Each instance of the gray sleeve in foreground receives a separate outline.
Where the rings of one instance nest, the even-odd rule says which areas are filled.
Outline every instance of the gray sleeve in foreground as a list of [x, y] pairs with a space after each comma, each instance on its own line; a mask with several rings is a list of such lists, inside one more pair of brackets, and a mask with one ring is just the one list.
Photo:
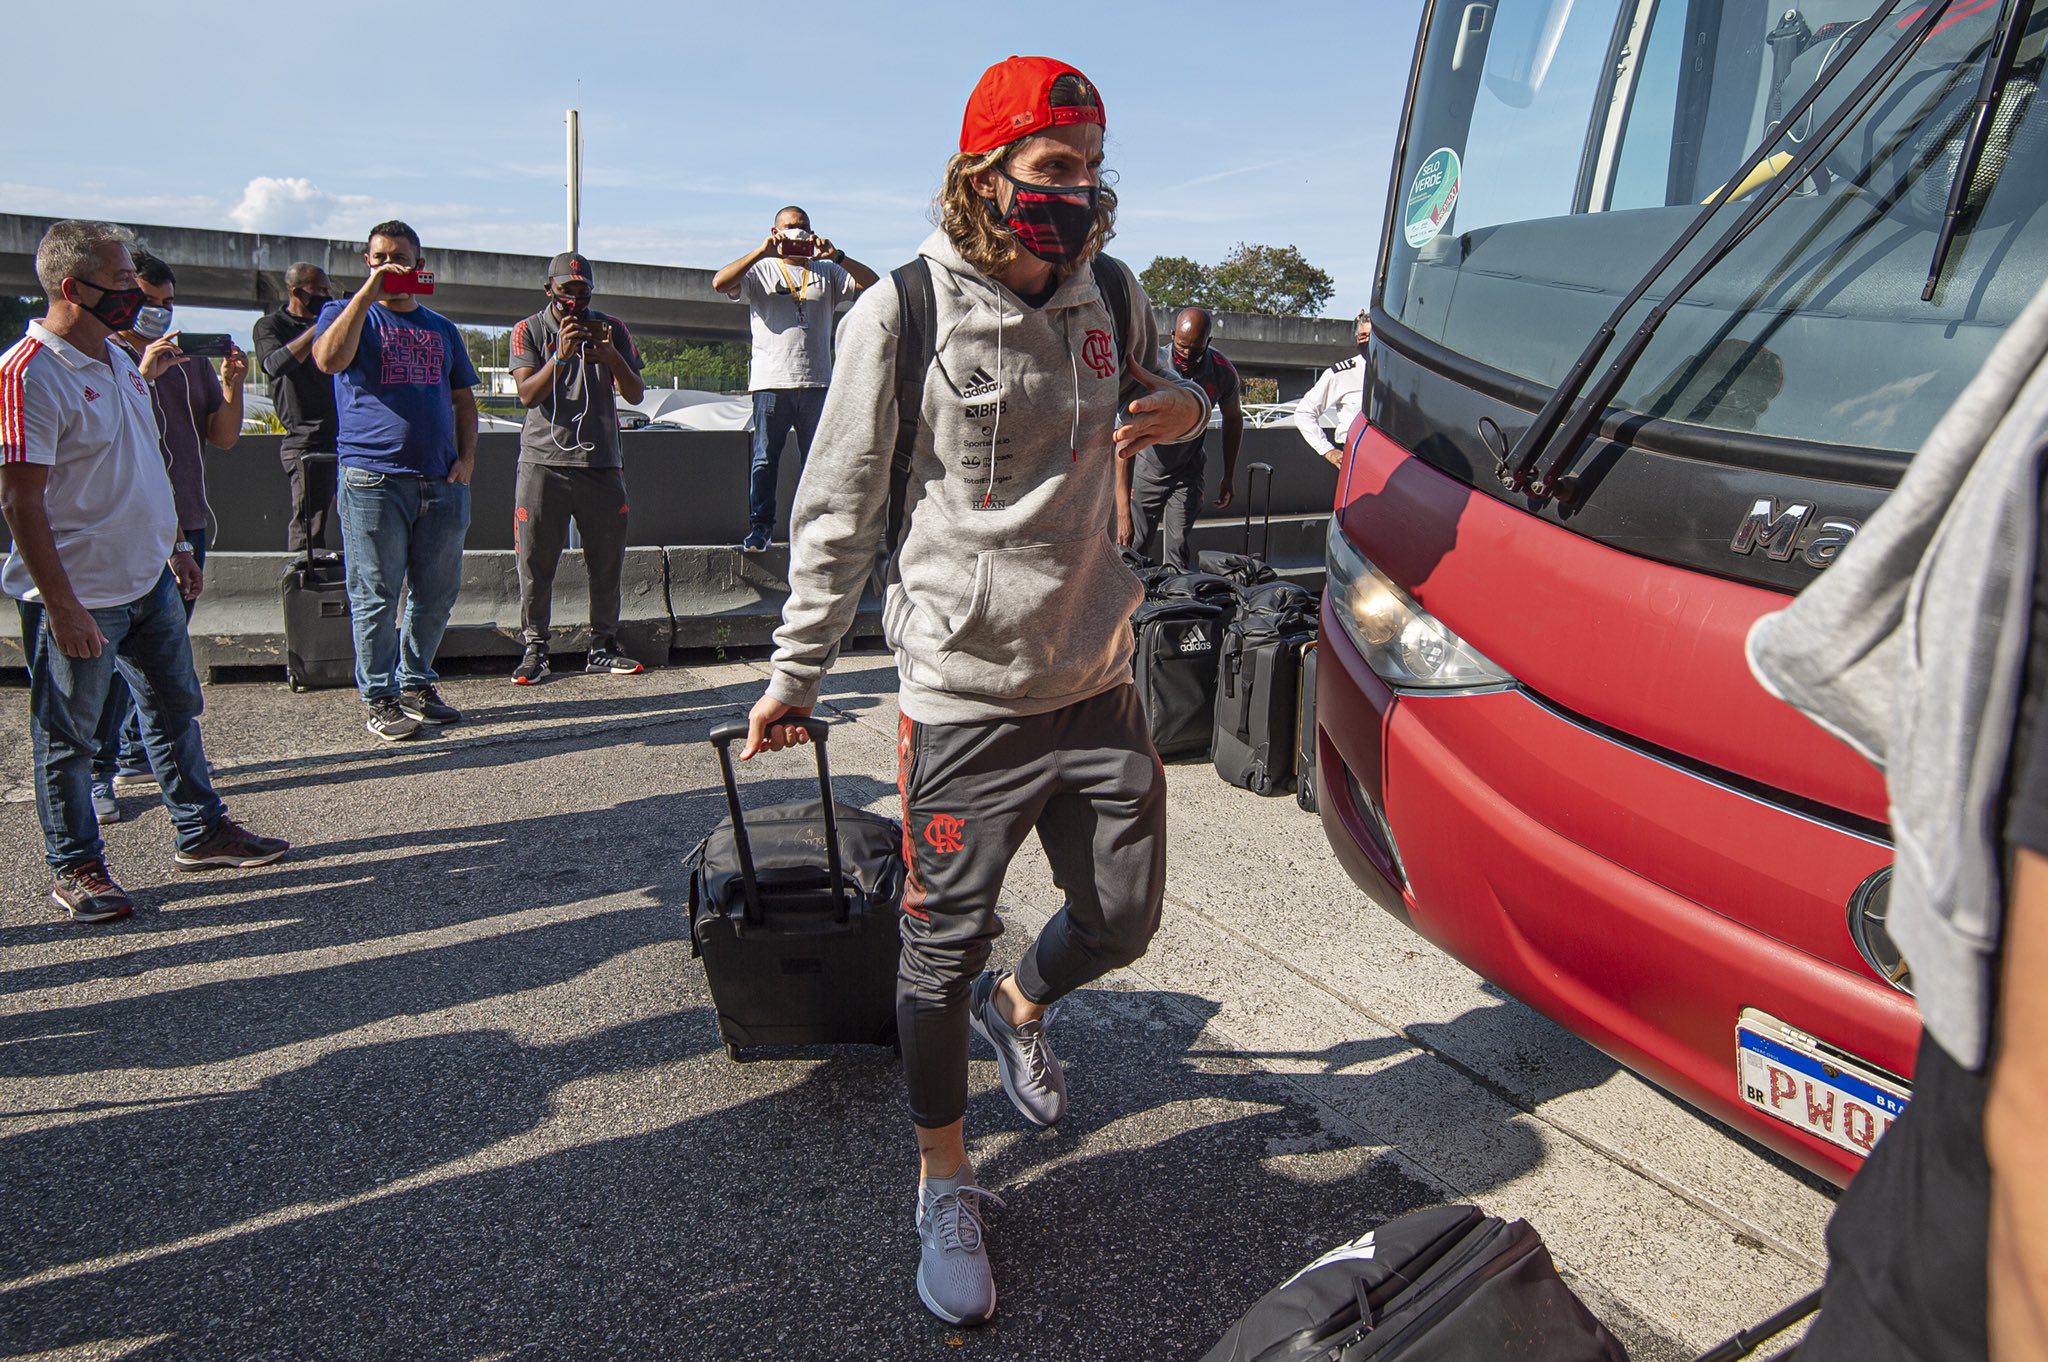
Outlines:
[[790, 592], [775, 639], [768, 695], [790, 706], [814, 706], [819, 688], [855, 618], [886, 525], [890, 475], [897, 423], [895, 372], [897, 298], [892, 281], [864, 291], [841, 327], [839, 358], [791, 515]]

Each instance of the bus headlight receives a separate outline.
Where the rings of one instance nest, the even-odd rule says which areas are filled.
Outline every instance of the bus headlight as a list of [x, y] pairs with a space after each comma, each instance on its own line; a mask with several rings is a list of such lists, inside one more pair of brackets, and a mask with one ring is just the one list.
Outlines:
[[1367, 560], [1345, 536], [1333, 516], [1328, 536], [1326, 555], [1327, 588], [1337, 622], [1376, 675], [1394, 689], [1439, 692], [1495, 689], [1515, 685], [1515, 679], [1494, 665], [1420, 607]]

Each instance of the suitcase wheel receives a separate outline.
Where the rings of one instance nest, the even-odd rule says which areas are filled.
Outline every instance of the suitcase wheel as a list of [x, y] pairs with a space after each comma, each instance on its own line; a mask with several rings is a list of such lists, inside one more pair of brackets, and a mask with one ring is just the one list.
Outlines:
[[728, 1058], [735, 1063], [745, 1063], [740, 1047], [735, 1043], [727, 1042], [725, 1048]]

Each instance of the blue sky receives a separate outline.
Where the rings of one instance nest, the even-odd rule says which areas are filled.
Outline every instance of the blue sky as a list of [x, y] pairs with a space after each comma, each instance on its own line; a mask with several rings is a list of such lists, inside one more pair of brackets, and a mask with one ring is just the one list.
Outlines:
[[591, 256], [716, 268], [759, 241], [781, 203], [803, 203], [820, 231], [877, 269], [902, 262], [929, 229], [925, 214], [979, 71], [1012, 52], [1043, 52], [1075, 63], [1101, 87], [1108, 113], [1107, 154], [1123, 199], [1115, 252], [1139, 267], [1165, 253], [1212, 263], [1239, 241], [1295, 245], [1338, 281], [1328, 313], [1347, 317], [1367, 301], [1395, 132], [1421, 0], [1341, 0], [1333, 5], [1040, 1], [1029, 7], [859, 3], [799, 6], [716, 4], [277, 5], [107, 2], [85, 22], [63, 5], [16, 6], [8, 18], [13, 48], [47, 62], [18, 106], [0, 179], [0, 210], [354, 238], [383, 216], [403, 216], [435, 245], [547, 253], [563, 247], [563, 110], [580, 103], [585, 134], [583, 247]]

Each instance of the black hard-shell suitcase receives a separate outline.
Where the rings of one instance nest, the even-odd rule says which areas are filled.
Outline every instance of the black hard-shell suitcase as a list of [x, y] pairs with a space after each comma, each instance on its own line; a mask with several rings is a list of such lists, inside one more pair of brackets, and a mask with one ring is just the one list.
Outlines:
[[[1270, 551], [1270, 522], [1273, 482], [1273, 466], [1256, 461], [1247, 468], [1243, 550], [1239, 553], [1215, 550], [1201, 550], [1197, 556], [1197, 566], [1200, 572], [1223, 576], [1241, 587], [1255, 586], [1276, 579], [1277, 574], [1266, 561]], [[1264, 512], [1261, 547], [1257, 555], [1252, 552], [1253, 499], [1251, 495], [1254, 476], [1262, 472], [1265, 476]]]
[[1227, 616], [1224, 606], [1211, 601], [1187, 599], [1148, 599], [1134, 613], [1132, 621], [1136, 637], [1135, 684], [1154, 747], [1163, 759], [1207, 756], [1211, 739], [1217, 680], [1216, 658]]
[[1297, 709], [1295, 770], [1295, 793], [1298, 807], [1315, 813], [1319, 807], [1315, 779], [1318, 745], [1316, 722], [1316, 691], [1319, 648], [1316, 640], [1310, 640], [1301, 650], [1299, 697]]
[[1316, 636], [1315, 596], [1297, 585], [1274, 581], [1244, 590], [1219, 652], [1217, 697], [1211, 756], [1217, 772], [1224, 780], [1264, 796], [1288, 791], [1294, 773], [1302, 648]]
[[1466, 1204], [1409, 1213], [1330, 1251], [1254, 1303], [1201, 1362], [1470, 1362], [1627, 1362], [1626, 1351], [1562, 1281], [1538, 1233], [1524, 1221], [1505, 1222]]
[[[343, 562], [315, 556], [310, 533], [305, 558], [289, 564], [281, 583], [287, 681], [293, 691], [354, 685], [354, 642]], [[334, 459], [335, 455], [310, 453], [301, 456], [302, 460]]]
[[833, 802], [826, 748], [829, 725], [818, 719], [803, 719], [816, 751], [821, 800], [742, 810], [728, 745], [748, 733], [744, 720], [722, 724], [708, 735], [718, 752], [729, 814], [689, 856], [692, 954], [702, 959], [722, 1040], [734, 1061], [746, 1046], [857, 1043], [896, 1045], [895, 999], [904, 868], [901, 825], [895, 819]]

